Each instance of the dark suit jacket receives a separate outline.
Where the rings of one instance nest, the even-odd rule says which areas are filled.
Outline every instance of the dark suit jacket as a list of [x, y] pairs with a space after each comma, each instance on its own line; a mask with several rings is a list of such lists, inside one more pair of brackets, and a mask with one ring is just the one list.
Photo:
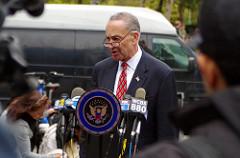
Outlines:
[[[169, 111], [177, 106], [176, 91], [175, 80], [173, 71], [165, 64], [143, 51], [142, 56], [136, 69], [131, 82], [127, 91], [127, 93], [134, 97], [137, 88], [141, 87], [146, 90], [146, 99], [148, 102], [148, 116], [147, 120], [142, 122], [141, 132], [138, 147], [141, 148], [159, 141], [164, 139], [168, 139], [177, 138], [178, 132], [172, 125], [168, 119], [167, 115]], [[113, 91], [114, 87], [115, 79], [118, 67], [118, 61], [113, 61], [112, 58], [108, 58], [102, 61], [101, 61], [95, 65], [93, 76], [93, 80], [96, 87], [106, 88]], [[103, 149], [100, 149], [100, 155], [104, 155], [109, 140], [103, 139], [103, 144], [100, 143]], [[109, 150], [115, 152], [115, 151], [111, 149]], [[139, 78], [140, 80], [135, 79]]]

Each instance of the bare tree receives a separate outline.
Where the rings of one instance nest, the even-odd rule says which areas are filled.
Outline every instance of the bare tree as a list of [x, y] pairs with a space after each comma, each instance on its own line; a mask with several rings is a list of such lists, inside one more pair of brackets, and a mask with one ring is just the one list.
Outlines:
[[185, 4], [185, 0], [180, 0], [179, 5], [178, 11], [179, 13], [179, 19], [180, 21], [184, 21], [184, 10]]
[[168, 20], [170, 20], [172, 11], [172, 4], [176, 1], [174, 0], [167, 0], [166, 7], [166, 11], [165, 15]]
[[160, 12], [162, 12], [163, 6], [163, 4], [164, 0], [160, 0], [158, 6], [156, 10]]

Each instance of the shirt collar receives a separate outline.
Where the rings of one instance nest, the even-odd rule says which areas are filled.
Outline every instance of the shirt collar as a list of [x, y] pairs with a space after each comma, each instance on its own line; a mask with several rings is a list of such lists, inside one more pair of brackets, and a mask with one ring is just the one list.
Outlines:
[[[136, 68], [139, 62], [142, 55], [142, 51], [140, 47], [139, 46], [138, 44], [138, 50], [136, 54], [126, 62], [128, 65], [128, 67], [134, 71], [135, 71]], [[123, 61], [119, 61], [119, 66], [121, 66], [122, 62]]]

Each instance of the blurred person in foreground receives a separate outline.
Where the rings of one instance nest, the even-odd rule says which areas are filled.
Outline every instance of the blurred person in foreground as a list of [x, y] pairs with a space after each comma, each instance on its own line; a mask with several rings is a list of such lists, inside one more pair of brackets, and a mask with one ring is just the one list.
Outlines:
[[186, 134], [190, 135], [190, 138], [179, 142], [173, 142], [159, 143], [138, 154], [136, 158], [191, 158], [195, 157], [200, 158], [239, 158], [240, 152], [240, 86], [240, 70], [239, 72], [240, 64], [240, 0], [204, 0], [202, 3], [199, 20], [199, 28], [200, 32], [197, 38], [199, 42], [198, 44], [199, 50], [197, 57], [197, 59], [204, 83], [209, 96], [206, 102], [186, 107], [175, 112], [171, 116], [176, 125], [182, 129]]
[[42, 118], [44, 112], [47, 108], [50, 103], [50, 102], [47, 96], [43, 96], [37, 91], [32, 91], [23, 95], [13, 98], [10, 102], [7, 109], [4, 111], [1, 117], [1, 121], [5, 122], [8, 126], [7, 126], [9, 129], [13, 134], [16, 140], [18, 149], [19, 149], [22, 158], [60, 158], [62, 153], [46, 154], [46, 155], [34, 153], [33, 150], [35, 146], [40, 144], [39, 140], [38, 119]]

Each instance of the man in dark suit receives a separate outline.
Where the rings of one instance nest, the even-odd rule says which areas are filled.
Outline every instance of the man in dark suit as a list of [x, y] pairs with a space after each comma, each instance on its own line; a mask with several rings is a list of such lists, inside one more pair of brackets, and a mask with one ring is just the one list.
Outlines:
[[[146, 146], [161, 140], [177, 138], [178, 132], [170, 123], [167, 116], [168, 110], [175, 108], [177, 106], [176, 91], [174, 73], [166, 64], [156, 59], [140, 48], [138, 44], [140, 37], [140, 26], [137, 18], [131, 14], [125, 12], [121, 12], [112, 16], [106, 26], [106, 37], [103, 45], [110, 50], [111, 56], [95, 65], [93, 76], [95, 86], [109, 89], [121, 100], [124, 94], [119, 94], [119, 83], [121, 79], [122, 67], [121, 68], [122, 63], [127, 63], [126, 74], [126, 90], [122, 93], [134, 96], [137, 89], [142, 86], [146, 91], [146, 99], [148, 102], [148, 116], [147, 120], [142, 122], [141, 132], [138, 147], [140, 149]], [[109, 140], [104, 138], [103, 141], [103, 156], [104, 154]], [[116, 143], [115, 145], [111, 145], [117, 147]], [[116, 151], [112, 150], [110, 151], [114, 152]]]

